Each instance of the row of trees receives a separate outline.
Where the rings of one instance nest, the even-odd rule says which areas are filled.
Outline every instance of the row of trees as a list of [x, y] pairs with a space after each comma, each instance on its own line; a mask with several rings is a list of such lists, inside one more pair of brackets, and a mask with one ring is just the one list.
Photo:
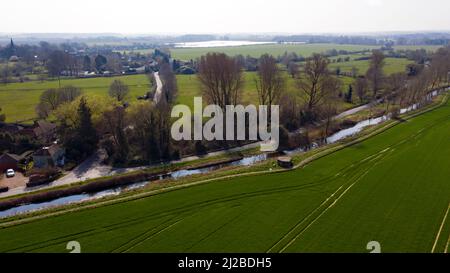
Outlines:
[[[114, 81], [109, 88], [110, 99], [99, 100], [88, 96], [83, 96], [79, 90], [64, 88], [49, 92], [41, 102], [53, 111], [59, 121], [62, 139], [74, 158], [82, 158], [93, 151], [99, 145], [106, 149], [114, 163], [140, 163], [177, 158], [182, 154], [193, 152], [204, 152], [213, 145], [206, 146], [198, 141], [186, 142], [174, 142], [170, 136], [171, 119], [170, 114], [171, 106], [175, 101], [177, 93], [176, 78], [170, 65], [162, 64], [159, 72], [164, 88], [162, 99], [156, 104], [150, 101], [140, 101], [128, 107], [125, 102], [129, 93], [128, 87], [122, 82]], [[325, 55], [316, 54], [307, 59], [303, 68], [296, 73], [294, 89], [288, 91], [286, 87], [286, 79], [277, 59], [267, 54], [260, 57], [257, 64], [257, 74], [254, 82], [260, 104], [265, 105], [279, 104], [281, 109], [281, 141], [288, 142], [290, 137], [288, 132], [305, 125], [319, 123], [323, 128], [323, 137], [327, 136], [332, 128], [342, 92], [342, 81], [328, 70], [329, 61]], [[405, 73], [398, 73], [386, 76], [383, 71], [384, 55], [379, 51], [374, 51], [366, 75], [357, 79], [344, 97], [348, 101], [352, 101], [353, 92], [361, 101], [381, 100], [385, 102], [387, 112], [392, 105], [407, 105], [422, 100], [429, 88], [435, 88], [447, 80], [450, 62], [450, 50], [445, 48], [433, 54], [430, 65], [425, 65], [417, 76], [409, 76]], [[218, 53], [211, 53], [201, 57], [198, 61], [198, 78], [204, 99], [209, 103], [221, 106], [241, 104], [244, 82], [242, 65], [237, 58]], [[285, 147], [286, 143], [282, 143], [281, 148]]]

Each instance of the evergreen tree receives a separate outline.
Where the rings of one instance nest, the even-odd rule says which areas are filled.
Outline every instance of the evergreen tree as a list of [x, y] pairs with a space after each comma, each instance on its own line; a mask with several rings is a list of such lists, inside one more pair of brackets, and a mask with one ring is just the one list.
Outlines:
[[84, 97], [81, 98], [77, 113], [78, 115], [78, 123], [75, 129], [75, 143], [79, 144], [78, 150], [79, 148], [80, 153], [83, 157], [92, 154], [96, 149], [98, 142], [98, 136], [95, 128], [94, 127], [92, 122], [91, 111]]
[[2, 108], [0, 108], [0, 118], [0, 122], [4, 122], [6, 118], [5, 114], [2, 114], [1, 111], [2, 113]]
[[345, 97], [346, 102], [351, 103], [352, 103], [353, 88], [351, 84], [350, 83], [348, 90], [348, 91]]

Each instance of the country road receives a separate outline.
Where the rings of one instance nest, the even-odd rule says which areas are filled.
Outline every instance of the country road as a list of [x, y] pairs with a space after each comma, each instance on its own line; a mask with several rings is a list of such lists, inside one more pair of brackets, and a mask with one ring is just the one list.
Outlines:
[[163, 85], [159, 75], [159, 72], [154, 72], [153, 75], [154, 75], [157, 87], [155, 92], [154, 99], [155, 104], [158, 104], [161, 98], [162, 94], [162, 87]]

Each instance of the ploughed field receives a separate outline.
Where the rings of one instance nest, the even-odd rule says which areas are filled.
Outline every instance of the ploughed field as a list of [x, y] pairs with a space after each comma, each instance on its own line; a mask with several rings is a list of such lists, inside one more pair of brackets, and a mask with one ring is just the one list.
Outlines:
[[67, 252], [66, 244], [74, 239], [80, 243], [82, 252], [331, 252], [368, 252], [366, 246], [369, 241], [379, 241], [382, 252], [449, 252], [450, 215], [446, 215], [450, 202], [450, 103], [441, 107], [399, 124], [367, 140], [324, 157], [294, 171], [218, 181], [163, 193], [131, 201], [75, 212], [0, 229], [0, 252]]

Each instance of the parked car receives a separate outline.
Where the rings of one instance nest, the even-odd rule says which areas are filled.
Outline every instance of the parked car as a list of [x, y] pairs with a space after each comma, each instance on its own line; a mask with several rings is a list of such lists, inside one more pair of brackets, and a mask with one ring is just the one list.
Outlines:
[[15, 171], [12, 169], [8, 169], [6, 172], [6, 177], [9, 178], [10, 178], [15, 176]]

